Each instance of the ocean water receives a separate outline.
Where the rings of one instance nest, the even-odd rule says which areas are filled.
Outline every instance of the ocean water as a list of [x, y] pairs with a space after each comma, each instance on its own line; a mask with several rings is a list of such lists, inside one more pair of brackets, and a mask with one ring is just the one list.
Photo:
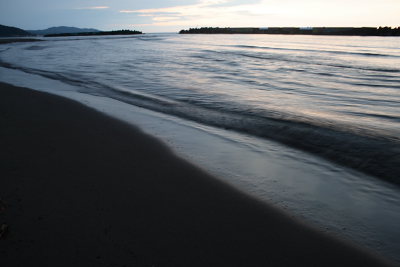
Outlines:
[[358, 37], [255, 35], [211, 35], [146, 34], [132, 37], [46, 39], [46, 42], [15, 45], [0, 54], [3, 66], [11, 67], [83, 87], [82, 92], [110, 97], [139, 106], [210, 125], [238, 131], [278, 141], [319, 155], [339, 163], [385, 179], [399, 182], [400, 160], [400, 39], [395, 37]]
[[42, 42], [0, 45], [0, 80], [39, 89], [74, 98], [99, 110], [133, 123], [170, 144], [174, 150], [213, 173], [249, 193], [288, 210], [296, 216], [371, 248], [400, 262], [400, 191], [398, 186], [384, 181], [400, 182], [400, 38], [384, 37], [294, 36], [266, 35], [202, 35], [146, 34], [141, 36], [58, 38], [47, 38]]

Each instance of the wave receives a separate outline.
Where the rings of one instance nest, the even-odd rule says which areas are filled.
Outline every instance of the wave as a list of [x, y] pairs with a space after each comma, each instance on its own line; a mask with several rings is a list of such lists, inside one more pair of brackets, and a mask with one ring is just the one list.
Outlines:
[[400, 140], [359, 130], [354, 130], [344, 127], [321, 125], [297, 120], [291, 116], [269, 117], [224, 110], [207, 108], [187, 103], [175, 101], [173, 103], [164, 101], [125, 90], [121, 91], [117, 88], [109, 88], [113, 93], [109, 97], [141, 107], [195, 121], [200, 123], [270, 139], [294, 147], [313, 153], [330, 160], [366, 173], [399, 183], [398, 178], [400, 171]]
[[364, 70], [366, 71], [377, 72], [400, 73], [400, 69], [386, 68], [378, 68], [358, 66], [354, 66], [339, 64], [322, 63], [314, 61], [306, 60], [301, 60], [290, 58], [287, 56], [273, 54], [269, 55], [264, 55], [266, 54], [261, 55], [241, 52], [229, 51], [221, 51], [207, 50], [203, 50], [204, 52], [211, 53], [216, 53], [230, 55], [239, 56], [258, 59], [265, 60], [278, 61], [295, 63], [299, 63], [309, 65], [325, 66], [346, 69]]
[[400, 57], [400, 56], [396, 55], [384, 54], [379, 53], [363, 52], [350, 52], [348, 51], [330, 50], [306, 49], [281, 48], [277, 47], [258, 46], [246, 45], [224, 45], [227, 47], [234, 47], [239, 48], [254, 49], [275, 50], [287, 51], [298, 52], [303, 52], [322, 53], [326, 53], [336, 55], [340, 54], [345, 55], [367, 56], [378, 57]]
[[[332, 161], [384, 179], [399, 183], [398, 174], [400, 170], [400, 139], [376, 130], [365, 130], [353, 125], [338, 124], [337, 122], [322, 121], [310, 118], [305, 118], [295, 114], [288, 114], [272, 110], [257, 111], [243, 107], [233, 105], [229, 107], [224, 103], [213, 102], [207, 103], [200, 99], [183, 99], [177, 100], [121, 86], [105, 84], [94, 78], [81, 77], [75, 73], [47, 71], [24, 67], [0, 61], [0, 66], [15, 69], [78, 86], [83, 93], [104, 96], [137, 106], [205, 124], [273, 140], [315, 154]], [[274, 60], [283, 60], [312, 64], [317, 63], [290, 59], [280, 56], [270, 56]], [[244, 53], [230, 53], [230, 55], [245, 56], [255, 56]], [[295, 84], [296, 92], [300, 92], [302, 87]], [[398, 118], [386, 116], [385, 120], [392, 120]], [[210, 51], [210, 53], [223, 53], [218, 51]], [[378, 99], [365, 99], [373, 101], [381, 101]], [[391, 75], [379, 73], [386, 77]], [[327, 92], [321, 92], [325, 97]], [[257, 57], [263, 59], [267, 57]], [[392, 105], [397, 105], [396, 101]]]
[[47, 48], [47, 46], [44, 46], [34, 45], [32, 46], [26, 47], [25, 50], [42, 50]]
[[383, 119], [397, 123], [400, 123], [400, 116], [391, 115], [383, 114], [376, 114], [366, 113], [352, 112], [348, 112], [346, 113], [352, 114], [358, 116], [363, 116], [376, 117], [382, 119]]

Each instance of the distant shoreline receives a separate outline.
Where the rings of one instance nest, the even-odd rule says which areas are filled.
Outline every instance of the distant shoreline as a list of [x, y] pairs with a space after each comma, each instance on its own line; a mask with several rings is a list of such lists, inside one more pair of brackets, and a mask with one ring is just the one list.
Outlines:
[[72, 33], [68, 33], [52, 34], [48, 34], [43, 36], [46, 37], [60, 37], [79, 36], [96, 36], [115, 35], [129, 35], [144, 34], [140, 31], [133, 30], [135, 31], [129, 30], [118, 30], [116, 31], [108, 31], [94, 32], [90, 32]]
[[181, 30], [178, 34], [273, 34], [296, 35], [313, 35], [336, 36], [400, 36], [400, 27], [395, 28], [387, 27], [381, 27], [377, 28], [371, 27], [305, 27], [266, 27], [262, 28], [243, 27], [233, 28], [227, 27], [223, 28], [217, 27], [204, 27], [200, 28], [191, 28], [188, 30]]
[[43, 40], [31, 38], [0, 38], [0, 45], [3, 44], [13, 43], [20, 42], [32, 42], [43, 41]]

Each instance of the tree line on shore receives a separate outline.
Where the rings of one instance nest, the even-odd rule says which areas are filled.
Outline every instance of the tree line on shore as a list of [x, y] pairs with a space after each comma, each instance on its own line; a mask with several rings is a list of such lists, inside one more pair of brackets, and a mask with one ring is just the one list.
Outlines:
[[0, 37], [20, 37], [41, 36], [50, 37], [73, 36], [86, 36], [109, 35], [123, 35], [142, 34], [142, 32], [134, 30], [123, 30], [105, 31], [101, 31], [96, 29], [84, 28], [68, 27], [64, 26], [54, 27], [42, 30], [25, 30], [15, 27], [8, 26], [4, 25], [0, 25]]
[[114, 31], [106, 31], [90, 32], [70, 33], [50, 34], [44, 35], [44, 37], [56, 37], [75, 36], [95, 36], [114, 35], [125, 35], [142, 34], [142, 32], [141, 31], [131, 30], [118, 30]]
[[191, 28], [188, 30], [182, 30], [178, 33], [183, 34], [286, 34], [313, 35], [337, 35], [378, 36], [400, 36], [400, 27], [395, 28], [389, 27], [377, 27], [379, 28], [371, 27], [303, 27], [273, 27], [255, 28], [243, 27], [233, 28], [227, 27], [223, 28], [217, 27], [202, 27], [200, 28]]

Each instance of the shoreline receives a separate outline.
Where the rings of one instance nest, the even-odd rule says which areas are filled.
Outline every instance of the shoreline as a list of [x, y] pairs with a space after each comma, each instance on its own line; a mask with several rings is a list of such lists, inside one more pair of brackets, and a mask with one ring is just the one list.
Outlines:
[[74, 101], [57, 96], [0, 83], [1, 102], [2, 144], [1, 158], [4, 181], [0, 194], [6, 208], [0, 215], [0, 219], [9, 225], [9, 232], [5, 240], [0, 240], [0, 254], [9, 267], [34, 263], [60, 266], [85, 265], [108, 266], [114, 264], [144, 266], [260, 266], [340, 266], [389, 266], [377, 256], [303, 225], [280, 211], [243, 194], [176, 156], [163, 144], [133, 127], [92, 110]]

